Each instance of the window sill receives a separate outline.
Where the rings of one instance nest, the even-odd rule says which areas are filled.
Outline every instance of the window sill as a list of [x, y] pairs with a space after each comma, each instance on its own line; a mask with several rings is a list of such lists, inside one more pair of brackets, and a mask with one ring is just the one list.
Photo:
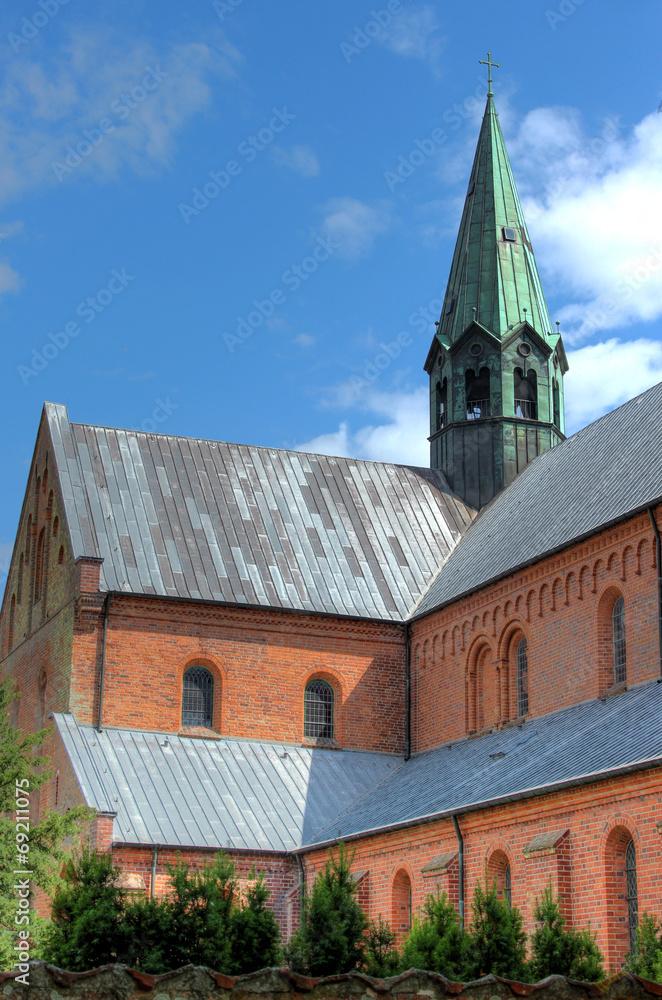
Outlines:
[[602, 701], [620, 694], [627, 690], [627, 682], [620, 682], [619, 684], [615, 684], [599, 693], [598, 698]]
[[301, 744], [303, 747], [328, 749], [335, 750], [341, 750], [342, 748], [340, 744], [335, 739], [319, 738], [303, 737]]
[[177, 735], [181, 737], [188, 737], [210, 739], [221, 740], [223, 737], [217, 731], [204, 727], [188, 726], [180, 728]]

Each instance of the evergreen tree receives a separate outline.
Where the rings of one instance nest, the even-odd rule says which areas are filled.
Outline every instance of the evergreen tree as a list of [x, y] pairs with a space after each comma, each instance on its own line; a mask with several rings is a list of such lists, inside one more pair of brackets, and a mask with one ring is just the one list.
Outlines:
[[270, 894], [264, 882], [264, 876], [253, 868], [251, 875], [252, 882], [247, 888], [245, 901], [233, 910], [231, 918], [232, 956], [231, 968], [234, 974], [254, 972], [260, 969], [279, 965], [281, 957], [280, 936], [280, 929], [273, 913], [266, 905]]
[[[51, 897], [60, 881], [61, 869], [70, 852], [64, 846], [67, 838], [79, 831], [84, 823], [94, 817], [94, 811], [83, 807], [73, 808], [63, 815], [55, 812], [45, 813], [37, 824], [29, 824], [28, 841], [20, 845], [30, 849], [24, 854], [17, 849], [17, 833], [25, 833], [16, 826], [17, 790], [21, 791], [20, 802], [24, 801], [49, 779], [51, 772], [46, 770], [47, 758], [35, 752], [43, 743], [49, 730], [45, 729], [35, 734], [25, 734], [10, 724], [10, 706], [17, 695], [13, 682], [7, 678], [0, 685], [0, 968], [7, 969], [14, 967], [17, 926], [14, 921], [16, 908], [15, 871], [25, 866], [32, 873], [29, 877], [32, 887], [38, 887]], [[30, 916], [30, 931], [33, 944], [43, 935], [44, 923], [33, 911]], [[37, 957], [39, 950], [33, 947], [32, 956]]]
[[585, 981], [594, 982], [604, 977], [603, 957], [589, 929], [579, 930], [566, 927], [566, 921], [561, 913], [558, 899], [554, 898], [551, 883], [547, 884], [541, 898], [537, 900], [534, 915], [538, 925], [531, 938], [531, 956], [530, 971], [534, 980], [539, 980], [554, 974], [569, 976]]
[[44, 956], [48, 961], [70, 971], [82, 971], [115, 961], [127, 950], [123, 921], [124, 911], [124, 894], [116, 885], [120, 871], [108, 854], [99, 854], [84, 846], [80, 853], [66, 862], [63, 882], [56, 891], [52, 911], [52, 921], [43, 946]]
[[523, 930], [521, 914], [516, 908], [510, 908], [505, 900], [498, 897], [496, 881], [491, 882], [486, 872], [485, 886], [479, 881], [476, 887], [472, 904], [472, 924], [466, 940], [466, 956], [465, 977], [478, 978], [488, 974], [494, 974], [515, 980], [524, 980], [527, 974], [525, 958], [526, 952], [526, 937]]
[[315, 977], [347, 972], [359, 967], [363, 964], [364, 936], [368, 922], [356, 898], [357, 888], [350, 869], [354, 855], [349, 856], [341, 842], [337, 858], [331, 849], [324, 868], [315, 879], [310, 895], [305, 894], [301, 926], [285, 949], [285, 958], [292, 969]]
[[365, 936], [364, 964], [363, 968], [367, 975], [379, 978], [385, 978], [396, 974], [399, 970], [402, 958], [395, 947], [396, 935], [388, 923], [380, 914], [378, 919], [369, 923]]
[[404, 944], [402, 960], [402, 967], [406, 969], [412, 967], [441, 973], [450, 979], [462, 979], [464, 967], [464, 944], [456, 911], [446, 894], [437, 889], [437, 893], [428, 895], [423, 905], [421, 916], [414, 919], [412, 929]]
[[644, 912], [640, 916], [633, 949], [629, 954], [626, 961], [626, 968], [633, 973], [651, 981], [662, 982], [662, 936], [660, 923], [654, 915]]

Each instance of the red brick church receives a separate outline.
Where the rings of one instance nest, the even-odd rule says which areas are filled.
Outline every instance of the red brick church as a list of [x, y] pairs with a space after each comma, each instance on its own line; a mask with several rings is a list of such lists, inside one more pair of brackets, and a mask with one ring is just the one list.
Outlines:
[[662, 494], [662, 387], [658, 385], [566, 440], [563, 419], [564, 348], [549, 316], [494, 104], [489, 93], [441, 316], [424, 366], [430, 377], [431, 469], [378, 463], [72, 423], [64, 405], [44, 405], [0, 620], [2, 669], [18, 686], [13, 722], [28, 731], [53, 721], [48, 747], [55, 773], [34, 808], [63, 810], [82, 801], [99, 810], [90, 836], [123, 867], [126, 884], [146, 893], [162, 892], [176, 852], [199, 864], [221, 847], [236, 860], [242, 880], [254, 864], [264, 870], [285, 936], [297, 925], [301, 893], [339, 839], [351, 845], [361, 900], [372, 918], [383, 913], [402, 936], [426, 895], [440, 885], [467, 920], [474, 888], [486, 866], [531, 929], [534, 900], [550, 878], [572, 923], [592, 926], [610, 965], [622, 962], [642, 911], [662, 912], [662, 737], [660, 525]]

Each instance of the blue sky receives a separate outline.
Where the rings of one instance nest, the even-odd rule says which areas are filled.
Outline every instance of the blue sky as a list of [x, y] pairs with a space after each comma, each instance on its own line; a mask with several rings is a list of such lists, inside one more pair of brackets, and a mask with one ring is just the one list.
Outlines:
[[[517, 0], [463, 3], [233, 0], [84, 3], [80, 0], [15, 0], [0, 12], [0, 199], [0, 319], [3, 331], [0, 541], [0, 584], [7, 570], [43, 400], [67, 403], [71, 420], [288, 448], [301, 447], [382, 460], [427, 463], [427, 387], [423, 365], [445, 288], [463, 198], [484, 105], [486, 71], [478, 61], [493, 52], [496, 100], [553, 319], [561, 321], [572, 368], [567, 381], [567, 417], [572, 431], [662, 379], [662, 79], [659, 0], [602, 0]], [[382, 342], [397, 344], [388, 367], [378, 372], [373, 363]], [[394, 181], [395, 171], [416, 149], [416, 168]]]

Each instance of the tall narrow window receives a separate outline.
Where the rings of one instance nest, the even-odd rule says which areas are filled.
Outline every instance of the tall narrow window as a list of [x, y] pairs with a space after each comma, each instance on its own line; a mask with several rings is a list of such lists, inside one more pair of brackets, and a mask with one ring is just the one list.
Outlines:
[[556, 427], [560, 429], [560, 392], [558, 380], [554, 378], [553, 383], [553, 421]]
[[16, 600], [16, 596], [13, 594], [11, 599], [10, 608], [8, 630], [8, 651], [12, 650], [14, 643], [15, 615]]
[[199, 726], [211, 728], [213, 719], [213, 678], [211, 673], [203, 667], [199, 666], [190, 667], [184, 674], [183, 683], [182, 726]]
[[514, 406], [515, 416], [531, 419], [537, 419], [538, 412], [537, 399], [537, 373], [531, 368], [525, 376], [521, 368], [515, 368], [514, 375]]
[[322, 680], [314, 680], [306, 686], [304, 698], [304, 736], [311, 738], [321, 738], [332, 739], [334, 734], [334, 721], [333, 717], [334, 701], [334, 692], [330, 684]]
[[41, 529], [37, 545], [35, 563], [34, 601], [37, 602], [42, 596], [43, 584], [44, 558], [45, 529]]
[[517, 696], [517, 713], [518, 717], [524, 716], [528, 713], [529, 705], [528, 682], [528, 666], [527, 643], [526, 638], [522, 638], [518, 644], [516, 652]]
[[442, 382], [436, 384], [435, 395], [435, 428], [438, 432], [445, 426], [446, 422], [447, 394], [447, 380], [445, 377]]
[[23, 584], [24, 566], [24, 556], [22, 552], [21, 554], [19, 564], [17, 584], [17, 601], [20, 606], [22, 599]]
[[626, 882], [627, 888], [628, 922], [630, 948], [633, 949], [635, 944], [636, 931], [638, 926], [638, 895], [637, 886], [636, 853], [634, 841], [630, 840], [627, 846], [626, 853]]
[[465, 376], [467, 415], [468, 420], [485, 418], [490, 415], [490, 376], [488, 367], [482, 367], [477, 377], [472, 369], [467, 370]]
[[624, 600], [621, 596], [614, 605], [612, 615], [613, 652], [614, 672], [614, 683], [618, 684], [626, 682], [626, 648], [625, 625], [625, 615]]
[[512, 907], [512, 897], [511, 874], [511, 868], [510, 864], [507, 864], [504, 873], [504, 897], [509, 909]]

